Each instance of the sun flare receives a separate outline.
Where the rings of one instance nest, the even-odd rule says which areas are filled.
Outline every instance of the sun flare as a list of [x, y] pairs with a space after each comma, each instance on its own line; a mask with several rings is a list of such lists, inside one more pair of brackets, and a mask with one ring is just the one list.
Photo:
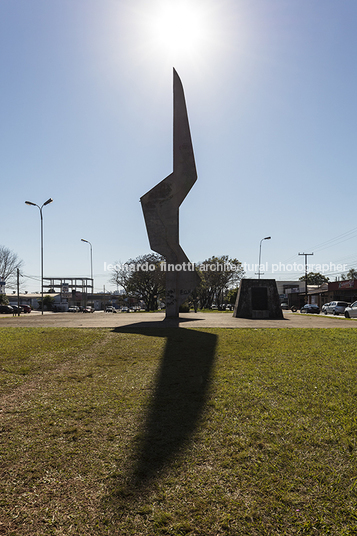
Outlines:
[[151, 12], [150, 31], [152, 40], [160, 50], [173, 59], [183, 59], [189, 55], [195, 55], [201, 53], [210, 36], [209, 20], [208, 13], [203, 4], [189, 0], [177, 0], [173, 1], [168, 1], [158, 4], [155, 9]]

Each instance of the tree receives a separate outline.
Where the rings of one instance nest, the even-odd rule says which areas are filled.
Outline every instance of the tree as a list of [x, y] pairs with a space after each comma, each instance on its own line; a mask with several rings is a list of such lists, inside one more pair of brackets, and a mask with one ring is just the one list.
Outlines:
[[4, 281], [10, 288], [14, 283], [15, 278], [16, 280], [17, 269], [21, 268], [23, 264], [23, 261], [19, 259], [17, 254], [13, 252], [8, 248], [4, 246], [0, 245], [0, 279]]
[[157, 310], [157, 299], [165, 294], [165, 273], [161, 268], [160, 264], [164, 261], [164, 258], [156, 254], [152, 253], [137, 257], [136, 259], [131, 259], [123, 265], [116, 263], [113, 268], [113, 274], [109, 280], [113, 283], [123, 287], [128, 297], [132, 297], [144, 301], [145, 305], [147, 311]]
[[348, 274], [342, 274], [341, 276], [341, 280], [350, 280], [357, 279], [357, 270], [356, 270], [353, 268], [352, 268], [346, 273]]
[[[309, 272], [307, 275], [307, 284], [312, 285], [321, 285], [324, 283], [329, 281], [329, 278], [318, 272], [317, 273]], [[298, 280], [305, 281], [305, 276], [301, 276]]]
[[0, 305], [8, 305], [9, 303], [9, 301], [6, 295], [2, 293], [0, 293]]
[[50, 311], [52, 310], [55, 302], [55, 298], [54, 297], [49, 295], [45, 295], [43, 299], [44, 308], [45, 308]]
[[226, 296], [226, 302], [230, 304], [231, 305], [235, 305], [236, 300], [238, 292], [238, 287], [234, 287], [236, 288], [231, 288], [228, 292]]
[[223, 299], [223, 293], [232, 287], [236, 287], [244, 275], [244, 270], [240, 261], [236, 259], [231, 259], [226, 255], [218, 257], [211, 257], [198, 265], [197, 267], [201, 282], [198, 288], [198, 292], [201, 308], [211, 308], [215, 300], [221, 306]]

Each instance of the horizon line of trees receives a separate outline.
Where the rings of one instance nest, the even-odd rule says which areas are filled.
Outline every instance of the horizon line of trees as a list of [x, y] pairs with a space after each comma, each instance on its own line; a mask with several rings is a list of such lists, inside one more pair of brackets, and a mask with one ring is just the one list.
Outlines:
[[[321, 285], [326, 282], [330, 282], [330, 278], [327, 276], [325, 276], [319, 272], [309, 272], [307, 275], [307, 284], [312, 285]], [[357, 269], [351, 268], [346, 274], [343, 273], [339, 276], [335, 276], [335, 282], [340, 280], [344, 281], [348, 280], [357, 279]], [[301, 281], [305, 281], [305, 274], [298, 279]]]
[[[161, 264], [166, 261], [163, 257], [153, 252], [127, 261], [126, 265], [156, 267], [152, 269], [129, 270], [118, 263], [114, 263], [113, 273], [110, 278], [110, 282], [123, 288], [128, 298], [140, 300], [144, 302], [147, 311], [152, 311], [158, 309], [158, 302], [165, 302], [165, 271], [161, 269]], [[213, 256], [191, 267], [196, 270], [200, 278], [200, 282], [189, 298], [195, 310], [199, 303], [200, 308], [211, 308], [213, 304], [222, 305], [228, 292], [233, 289], [236, 291], [239, 282], [245, 273], [241, 262], [226, 255], [221, 256]], [[213, 265], [223, 267], [214, 271], [209, 268]]]
[[[189, 298], [190, 305], [197, 309], [197, 307], [210, 309], [214, 304], [221, 308], [225, 304], [234, 305], [240, 280], [246, 275], [242, 263], [235, 258], [231, 258], [227, 255], [214, 256], [196, 264], [192, 263], [200, 278], [200, 283]], [[155, 269], [130, 271], [118, 263], [114, 263], [114, 272], [110, 278], [110, 282], [123, 288], [127, 298], [144, 302], [147, 311], [157, 310], [159, 303], [165, 303], [165, 271], [159, 266], [166, 261], [163, 257], [155, 253], [151, 253], [128, 260], [125, 265], [139, 266], [138, 265], [155, 266]], [[319, 285], [331, 281], [329, 277], [317, 272], [309, 272], [307, 276], [307, 284], [312, 285]], [[341, 274], [341, 280], [357, 279], [357, 270], [351, 268], [347, 274]], [[208, 269], [212, 265], [226, 266], [231, 265], [235, 269], [215, 270]], [[298, 279], [305, 282], [305, 274]]]

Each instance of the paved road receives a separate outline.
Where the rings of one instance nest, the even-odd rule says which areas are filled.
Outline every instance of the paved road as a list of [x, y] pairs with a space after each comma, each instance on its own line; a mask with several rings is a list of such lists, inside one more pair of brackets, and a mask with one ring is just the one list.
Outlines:
[[179, 321], [164, 320], [164, 313], [112, 313], [96, 312], [92, 314], [76, 313], [45, 313], [43, 316], [39, 313], [34, 312], [16, 317], [5, 315], [0, 315], [0, 327], [94, 327], [112, 328], [132, 325], [136, 327], [160, 327], [211, 328], [217, 327], [224, 328], [330, 328], [334, 327], [343, 328], [357, 328], [357, 321], [334, 316], [316, 315], [309, 315], [284, 311], [284, 320], [239, 319], [233, 318], [232, 314], [227, 312], [197, 313], [182, 313]]

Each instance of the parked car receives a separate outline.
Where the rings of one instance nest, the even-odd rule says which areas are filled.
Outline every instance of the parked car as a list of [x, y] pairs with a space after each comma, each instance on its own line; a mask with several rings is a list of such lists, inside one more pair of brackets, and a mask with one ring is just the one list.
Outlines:
[[318, 314], [320, 313], [320, 309], [318, 305], [316, 304], [306, 304], [300, 309], [300, 313], [314, 313]]
[[0, 305], [0, 313], [5, 314], [9, 314], [13, 313], [13, 308], [9, 305]]
[[117, 313], [117, 311], [114, 306], [107, 306], [105, 310], [105, 312]]
[[78, 310], [80, 310], [78, 306], [72, 306], [68, 308], [68, 312], [73, 312], [75, 313], [80, 311]]
[[324, 312], [326, 314], [331, 314], [335, 315], [344, 314], [346, 308], [349, 304], [347, 302], [341, 301], [333, 301], [328, 304], [326, 304]]
[[92, 306], [88, 306], [83, 309], [83, 313], [94, 313], [94, 308]]
[[31, 313], [31, 309], [32, 310], [30, 306], [26, 304], [22, 304], [21, 306], [23, 309], [24, 313]]
[[326, 302], [323, 306], [322, 304], [321, 312], [324, 312], [325, 314], [326, 306], [327, 308], [330, 304], [329, 301], [327, 304]]
[[18, 306], [15, 304], [11, 305], [12, 309], [13, 307], [13, 312], [17, 314], [24, 312], [23, 308], [21, 307], [23, 306]]
[[345, 308], [344, 314], [346, 318], [357, 318], [357, 301]]
[[281, 309], [284, 310], [288, 310], [289, 308], [288, 303], [281, 303]]

